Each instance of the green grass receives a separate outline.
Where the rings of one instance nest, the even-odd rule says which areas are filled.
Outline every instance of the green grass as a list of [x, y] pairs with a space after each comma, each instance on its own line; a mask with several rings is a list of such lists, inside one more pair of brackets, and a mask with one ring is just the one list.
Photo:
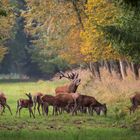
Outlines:
[[38, 131], [30, 132], [26, 131], [10, 132], [1, 132], [0, 134], [1, 140], [4, 140], [4, 137], [6, 137], [6, 140], [26, 140], [24, 139], [33, 140], [41, 140], [39, 139], [46, 140], [52, 140], [50, 139], [57, 140], [92, 140], [129, 140], [139, 140], [139, 137], [140, 135], [135, 133], [128, 130], [119, 129], [113, 128], [114, 129], [108, 128], [109, 129], [103, 128], [92, 128], [94, 129], [89, 129], [73, 130], [57, 131]]
[[139, 133], [140, 127], [140, 113], [139, 111], [135, 114], [131, 116], [128, 113], [128, 112], [121, 109], [124, 104], [125, 106], [128, 102], [120, 102], [113, 105], [108, 104], [108, 113], [107, 117], [94, 115], [95, 116], [91, 116], [84, 114], [78, 114], [77, 116], [73, 116], [70, 114], [64, 114], [56, 116], [52, 116], [50, 111], [48, 116], [39, 116], [37, 113], [35, 119], [29, 117], [28, 109], [23, 109], [21, 112], [21, 118], [15, 116], [16, 108], [16, 101], [20, 98], [26, 98], [24, 93], [29, 92], [33, 93], [38, 92], [42, 92], [46, 94], [54, 94], [54, 90], [57, 86], [65, 83], [65, 81], [53, 82], [55, 81], [48, 81], [44, 82], [40, 81], [38, 82], [0, 82], [0, 90], [4, 92], [7, 97], [7, 101], [11, 108], [13, 113], [12, 117], [6, 108], [6, 113], [1, 116], [0, 114], [0, 140], [8, 140], [15, 139], [19, 140], [26, 139], [31, 140], [29, 139], [40, 140], [40, 139], [47, 140], [85, 140], [129, 140], [140, 140], [140, 131]]

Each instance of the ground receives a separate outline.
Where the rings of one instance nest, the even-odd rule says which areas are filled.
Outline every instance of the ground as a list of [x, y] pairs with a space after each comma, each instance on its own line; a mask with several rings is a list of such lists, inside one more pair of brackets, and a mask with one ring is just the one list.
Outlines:
[[[54, 90], [56, 86], [62, 85], [67, 81], [63, 80], [55, 81], [45, 81], [39, 80], [41, 81], [25, 82], [14, 81], [10, 82], [0, 82], [0, 90], [4, 92], [7, 98], [7, 102], [10, 106], [14, 115], [11, 116], [7, 109], [3, 115], [0, 115], [0, 140], [8, 140], [15, 139], [19, 140], [26, 139], [33, 139], [38, 140], [40, 139], [47, 140], [47, 139], [54, 140], [94, 140], [140, 140], [140, 112], [139, 110], [134, 114], [130, 116], [128, 110], [122, 106], [130, 105], [129, 101], [125, 100], [120, 100], [114, 103], [107, 103], [108, 108], [108, 112], [107, 117], [103, 116], [104, 115], [98, 116], [95, 113], [92, 117], [86, 114], [78, 114], [78, 116], [73, 116], [70, 114], [64, 114], [56, 116], [51, 116], [52, 112], [50, 111], [48, 116], [39, 116], [37, 112], [35, 119], [29, 117], [29, 113], [27, 109], [23, 109], [21, 112], [21, 118], [15, 116], [17, 101], [20, 98], [26, 98], [25, 94], [30, 92], [33, 94], [39, 91], [46, 94], [54, 94]], [[83, 89], [80, 88], [79, 92]]]

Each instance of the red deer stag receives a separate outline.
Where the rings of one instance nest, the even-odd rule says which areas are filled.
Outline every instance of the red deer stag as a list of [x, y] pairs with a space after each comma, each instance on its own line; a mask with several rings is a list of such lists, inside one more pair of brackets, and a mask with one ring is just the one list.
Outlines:
[[65, 85], [60, 87], [57, 87], [55, 90], [56, 95], [60, 94], [69, 93], [75, 93], [76, 92], [79, 85], [80, 85], [81, 79], [78, 78], [79, 74], [77, 73], [73, 73], [73, 72], [70, 74], [66, 73], [68, 74], [66, 75], [62, 72], [60, 72], [61, 76], [60, 74], [60, 79], [64, 77], [70, 80], [72, 80], [70, 84], [69, 85]]
[[35, 114], [36, 110], [36, 106], [37, 104], [37, 108], [39, 115], [41, 115], [40, 110], [41, 105], [42, 106], [41, 96], [42, 98], [43, 94], [39, 92], [40, 93], [36, 93], [33, 97], [34, 107], [34, 116]]
[[132, 111], [134, 113], [136, 109], [137, 109], [140, 104], [140, 92], [135, 92], [135, 95], [131, 97], [130, 98], [131, 103], [132, 103], [131, 107], [129, 107], [130, 113], [130, 115]]
[[30, 99], [19, 99], [17, 102], [17, 107], [16, 116], [19, 111], [19, 118], [20, 116], [20, 112], [22, 108], [28, 108], [29, 109], [30, 117], [33, 116], [35, 119], [35, 114], [34, 116], [32, 109], [33, 105], [33, 101], [32, 96], [30, 93], [25, 95]]
[[100, 103], [93, 97], [85, 95], [80, 95], [77, 99], [76, 101], [77, 105], [77, 109], [83, 108], [81, 109], [86, 108], [88, 108], [89, 113], [92, 115], [93, 115], [93, 109], [99, 116], [101, 112], [102, 111], [106, 117], [107, 111], [107, 109], [106, 104], [102, 104]]
[[1, 113], [1, 116], [5, 111], [5, 107], [7, 107], [11, 114], [12, 115], [11, 109], [9, 105], [7, 103], [7, 99], [4, 94], [5, 93], [0, 92], [0, 104], [3, 109]]

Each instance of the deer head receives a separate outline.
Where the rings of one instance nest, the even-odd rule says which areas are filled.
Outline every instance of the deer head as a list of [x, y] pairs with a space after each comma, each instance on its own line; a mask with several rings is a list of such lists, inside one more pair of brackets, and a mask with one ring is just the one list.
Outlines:
[[58, 87], [57, 90], [57, 94], [59, 92], [58, 88], [60, 88], [60, 92], [63, 93], [61, 92], [75, 93], [77, 89], [80, 84], [81, 80], [79, 77], [78, 79], [79, 75], [79, 74], [75, 72], [73, 72], [65, 74], [65, 73], [61, 71], [59, 72], [60, 74], [60, 78], [59, 76], [60, 79], [64, 77], [65, 78], [69, 79], [71, 82], [65, 89], [65, 85], [64, 87]]
[[74, 79], [72, 81], [69, 87], [69, 91], [75, 93], [77, 89], [81, 82], [81, 79], [78, 78], [78, 74], [76, 74]]
[[28, 93], [24, 94], [31, 100], [32, 100], [32, 96], [31, 93], [27, 94]]

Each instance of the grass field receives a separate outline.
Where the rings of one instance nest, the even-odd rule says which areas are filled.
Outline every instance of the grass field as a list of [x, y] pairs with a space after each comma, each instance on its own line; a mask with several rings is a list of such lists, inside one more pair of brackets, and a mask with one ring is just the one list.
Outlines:
[[78, 114], [78, 116], [71, 116], [71, 114], [64, 114], [57, 116], [51, 116], [51, 110], [49, 116], [39, 116], [37, 113], [35, 119], [29, 117], [28, 109], [23, 109], [21, 112], [21, 118], [15, 116], [16, 108], [16, 101], [20, 98], [26, 98], [24, 93], [29, 92], [34, 93], [39, 91], [48, 94], [54, 94], [54, 88], [65, 83], [65, 81], [58, 81], [54, 81], [22, 82], [0, 82], [0, 90], [4, 92], [7, 97], [7, 101], [11, 108], [13, 113], [12, 117], [6, 108], [6, 113], [1, 116], [0, 114], [0, 140], [9, 140], [13, 139], [22, 140], [28, 139], [28, 140], [32, 139], [37, 140], [43, 139], [44, 140], [98, 140], [140, 140], [140, 111], [130, 116], [128, 111], [122, 108], [123, 105], [127, 105], [128, 101], [122, 101], [112, 104], [108, 104], [108, 113], [107, 117], [94, 115], [95, 116], [91, 116], [84, 114]]

